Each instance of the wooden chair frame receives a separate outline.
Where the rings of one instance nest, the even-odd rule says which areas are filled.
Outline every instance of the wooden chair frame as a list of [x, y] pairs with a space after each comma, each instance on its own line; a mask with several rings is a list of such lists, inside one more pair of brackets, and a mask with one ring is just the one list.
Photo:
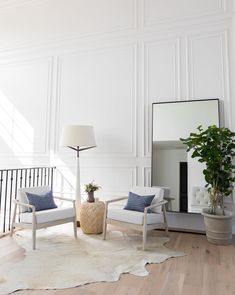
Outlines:
[[[49, 222], [43, 223], [37, 223], [36, 219], [36, 215], [35, 206], [25, 203], [19, 202], [21, 201], [16, 200], [12, 201], [15, 203], [13, 214], [12, 222], [11, 226], [10, 235], [12, 237], [14, 230], [15, 227], [26, 228], [31, 228], [32, 230], [33, 250], [37, 249], [36, 248], [36, 230], [38, 229], [45, 228], [71, 222], [73, 222], [74, 233], [74, 237], [77, 238], [77, 226], [76, 209], [75, 200], [69, 199], [67, 198], [54, 196], [54, 199], [56, 199], [64, 201], [72, 202], [75, 214], [74, 217], [66, 218]], [[21, 206], [32, 209], [32, 223], [15, 222], [17, 210], [17, 206]]]
[[[161, 201], [156, 204], [152, 205], [149, 206], [144, 209], [144, 220], [143, 225], [134, 224], [107, 218], [108, 208], [109, 204], [112, 203], [119, 201], [128, 199], [127, 195], [126, 197], [122, 197], [106, 201], [105, 204], [105, 209], [103, 227], [103, 239], [105, 240], [106, 238], [107, 224], [111, 224], [117, 226], [123, 227], [143, 232], [143, 243], [142, 247], [144, 251], [146, 247], [147, 232], [151, 230], [161, 228], [165, 229], [167, 237], [168, 235], [168, 226], [166, 216], [166, 209], [165, 205], [168, 204], [166, 200]], [[147, 225], [147, 213], [148, 209], [159, 207], [160, 206], [162, 206], [163, 216], [164, 222], [162, 223], [151, 224]]]

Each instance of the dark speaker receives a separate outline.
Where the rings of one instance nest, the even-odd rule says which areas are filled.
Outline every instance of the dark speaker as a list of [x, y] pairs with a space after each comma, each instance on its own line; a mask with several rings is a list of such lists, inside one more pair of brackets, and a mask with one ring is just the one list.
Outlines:
[[179, 166], [180, 172], [180, 186], [179, 190], [180, 202], [180, 212], [188, 212], [188, 167], [187, 162], [180, 162], [180, 168]]

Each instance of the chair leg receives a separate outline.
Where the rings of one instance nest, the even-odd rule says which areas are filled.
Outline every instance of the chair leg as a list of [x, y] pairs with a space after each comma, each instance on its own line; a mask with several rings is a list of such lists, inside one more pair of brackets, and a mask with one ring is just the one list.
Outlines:
[[146, 244], [147, 234], [147, 231], [145, 227], [143, 230], [143, 248], [142, 246], [143, 250], [144, 252], [146, 247], [145, 248]]
[[12, 224], [11, 222], [10, 236], [12, 237], [14, 231], [14, 227], [16, 216], [17, 204], [15, 204], [13, 213]]
[[76, 203], [74, 200], [73, 205], [74, 211], [74, 215], [75, 213], [73, 226], [74, 228], [74, 237], [77, 238], [77, 228], [78, 224], [77, 226], [77, 220], [76, 207]]
[[74, 232], [74, 237], [77, 238], [77, 223], [76, 216], [75, 216], [73, 224]]
[[103, 222], [103, 240], [107, 239], [106, 238], [107, 224], [107, 217], [108, 209], [108, 205], [109, 204], [105, 203], [105, 208]]
[[166, 236], [168, 237], [169, 236], [168, 227], [167, 223], [165, 223], [165, 228]]
[[166, 217], [166, 208], [164, 203], [163, 208], [163, 212], [164, 222], [165, 228], [166, 236], [169, 236], [168, 229], [168, 225]]
[[34, 225], [32, 229], [32, 234], [33, 246], [33, 250], [37, 249], [36, 248], [36, 229]]
[[103, 227], [103, 240], [107, 239], [106, 238], [107, 224], [106, 220], [104, 220]]
[[33, 210], [32, 219], [32, 234], [33, 246], [33, 250], [37, 249], [36, 248], [36, 220], [35, 209]]

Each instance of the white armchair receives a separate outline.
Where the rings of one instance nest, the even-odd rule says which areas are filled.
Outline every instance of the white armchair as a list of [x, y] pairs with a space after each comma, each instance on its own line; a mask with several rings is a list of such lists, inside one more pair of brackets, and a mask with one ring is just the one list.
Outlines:
[[209, 194], [206, 188], [204, 187], [197, 186], [193, 186], [192, 188], [191, 199], [190, 205], [191, 205], [190, 211], [191, 211], [195, 213], [201, 213], [203, 208], [211, 206], [210, 205], [210, 201]]
[[[77, 236], [77, 225], [75, 204], [75, 200], [54, 196], [54, 200], [55, 199], [63, 201], [70, 202], [72, 206], [66, 207], [58, 207], [53, 209], [49, 209], [40, 211], [36, 211], [35, 206], [29, 204], [27, 197], [26, 192], [37, 195], [42, 195], [50, 191], [50, 186], [42, 186], [39, 187], [22, 188], [18, 190], [18, 195], [16, 200], [14, 200], [15, 205], [13, 213], [10, 235], [12, 236], [14, 231], [14, 227], [27, 228], [33, 229], [32, 230], [33, 249], [36, 249], [36, 230], [39, 229], [57, 225], [66, 223], [71, 222], [73, 223], [74, 233], [75, 239]], [[19, 222], [16, 222], [17, 208], [19, 208]]]
[[[128, 197], [122, 197], [107, 201], [106, 202], [104, 219], [103, 236], [104, 241], [106, 237], [107, 224], [111, 224], [136, 230], [143, 232], [143, 250], [145, 250], [146, 241], [147, 235], [147, 231], [159, 228], [164, 228], [168, 235], [168, 228], [166, 216], [166, 210], [165, 205], [168, 201], [163, 200], [164, 190], [159, 187], [135, 187], [130, 191], [140, 196], [155, 195], [155, 196], [150, 206], [144, 208], [144, 212], [141, 212], [129, 210], [124, 210], [122, 205], [122, 208], [112, 208], [109, 206], [115, 202], [128, 199]], [[149, 209], [151, 209], [151, 213], [147, 213]]]

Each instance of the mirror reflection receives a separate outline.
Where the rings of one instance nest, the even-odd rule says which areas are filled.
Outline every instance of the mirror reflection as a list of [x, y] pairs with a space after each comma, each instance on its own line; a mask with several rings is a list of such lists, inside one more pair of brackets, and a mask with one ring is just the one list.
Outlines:
[[179, 139], [189, 137], [190, 132], [194, 132], [200, 124], [204, 129], [211, 125], [215, 125], [219, 126], [219, 99], [207, 99], [205, 100], [197, 100], [173, 102], [167, 102], [153, 103], [152, 110], [152, 186], [162, 186], [168, 188], [165, 198], [168, 199], [168, 211], [201, 213], [201, 208], [208, 204], [208, 196], [205, 187], [205, 183], [202, 171], [204, 166], [195, 159], [191, 159], [191, 154], [186, 152], [186, 148]]

